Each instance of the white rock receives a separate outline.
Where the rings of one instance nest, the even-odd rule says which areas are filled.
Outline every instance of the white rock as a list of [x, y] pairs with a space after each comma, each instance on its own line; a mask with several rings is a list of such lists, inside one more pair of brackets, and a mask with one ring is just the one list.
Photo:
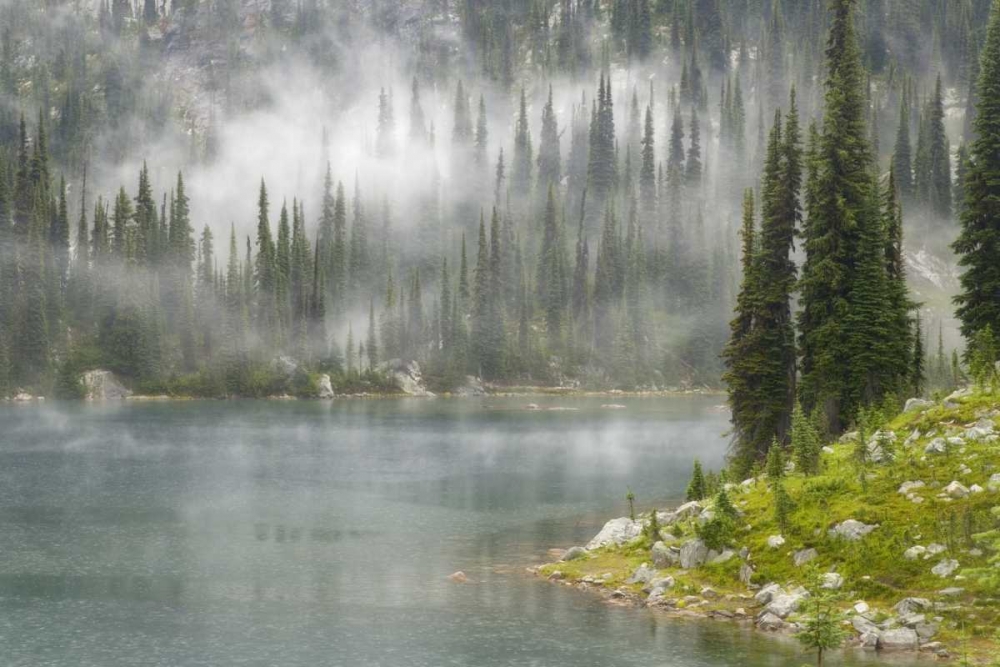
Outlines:
[[335, 396], [332, 386], [330, 375], [324, 373], [319, 376], [317, 384], [318, 388], [317, 396], [321, 399], [329, 399]]
[[957, 481], [952, 481], [949, 485], [944, 488], [944, 493], [953, 498], [963, 498], [969, 495], [969, 489]]
[[642, 524], [627, 517], [621, 517], [607, 522], [601, 530], [586, 546], [587, 551], [613, 544], [620, 546], [628, 543], [639, 537], [642, 532]]
[[767, 538], [767, 546], [773, 549], [777, 548], [785, 544], [785, 538], [781, 535], [772, 535]]
[[704, 542], [700, 539], [690, 539], [681, 546], [680, 553], [680, 566], [684, 569], [689, 569], [701, 566], [705, 563], [708, 557], [708, 549]]
[[87, 401], [121, 400], [131, 396], [132, 392], [121, 383], [114, 373], [108, 370], [95, 369], [83, 373], [81, 379], [84, 387], [85, 397]]
[[879, 637], [877, 645], [880, 650], [914, 650], [918, 648], [919, 639], [916, 631], [910, 628], [897, 628], [882, 632]]
[[638, 567], [630, 578], [625, 582], [629, 584], [637, 584], [635, 583], [650, 584], [656, 576], [656, 571], [648, 566], [645, 562]]
[[819, 554], [815, 548], [809, 548], [798, 551], [793, 554], [793, 562], [796, 567], [800, 567], [808, 563], [817, 558]]
[[924, 450], [925, 454], [943, 454], [947, 452], [947, 442], [942, 438], [938, 437], [930, 441], [926, 446]]
[[927, 546], [927, 557], [929, 557], [943, 553], [947, 550], [947, 547], [944, 545], [936, 543], [932, 543]]
[[876, 529], [879, 525], [868, 525], [854, 519], [849, 519], [833, 527], [829, 532], [832, 537], [840, 537], [849, 541], [858, 541]]
[[824, 453], [828, 454], [832, 454], [834, 453], [834, 449], [832, 447], [828, 446], [824, 446], [821, 451]]
[[927, 549], [920, 545], [916, 545], [905, 550], [903, 555], [906, 560], [917, 560], [921, 556], [926, 553]]
[[838, 590], [843, 586], [844, 580], [843, 576], [838, 573], [826, 573], [822, 575], [822, 581], [821, 588], [829, 590]]
[[909, 412], [915, 410], [920, 410], [931, 407], [935, 404], [931, 401], [920, 398], [911, 398], [906, 401], [903, 412]]
[[981, 493], [985, 491], [982, 487], [977, 484], [973, 484], [969, 489], [970, 493], [975, 494]]
[[898, 489], [898, 493], [906, 495], [915, 489], [922, 488], [926, 485], [921, 479], [916, 481], [908, 481], [903, 483]]
[[764, 586], [754, 597], [756, 602], [761, 605], [767, 605], [777, 595], [784, 594], [784, 590], [776, 583], [771, 583]]
[[858, 601], [853, 607], [854, 611], [858, 614], [864, 614], [870, 611], [870, 606], [864, 601]]
[[953, 559], [947, 559], [940, 562], [931, 569], [932, 573], [940, 577], [945, 578], [950, 576], [958, 569], [959, 565], [958, 561]]
[[1000, 472], [992, 474], [987, 483], [987, 488], [992, 492], [1000, 491]]

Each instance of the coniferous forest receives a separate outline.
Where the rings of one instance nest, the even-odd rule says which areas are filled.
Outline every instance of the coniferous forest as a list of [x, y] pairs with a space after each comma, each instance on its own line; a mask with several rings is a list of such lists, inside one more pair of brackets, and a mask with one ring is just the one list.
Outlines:
[[458, 390], [474, 378], [496, 386], [572, 386], [593, 389], [727, 388], [733, 413], [734, 462], [747, 469], [789, 438], [795, 406], [824, 433], [839, 433], [866, 408], [952, 387], [981, 359], [996, 360], [1000, 322], [1000, 4], [990, 0], [377, 0], [2, 0], [0, 21], [0, 394], [82, 395], [81, 372], [109, 368], [138, 392], [201, 396], [315, 395], [320, 372], [342, 391], [392, 391], [392, 368], [417, 360], [432, 391]]

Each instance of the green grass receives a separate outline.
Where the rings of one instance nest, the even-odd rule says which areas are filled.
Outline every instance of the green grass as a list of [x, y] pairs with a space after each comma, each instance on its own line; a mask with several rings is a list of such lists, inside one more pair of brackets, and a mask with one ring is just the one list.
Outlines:
[[[944, 437], [958, 434], [981, 417], [1000, 410], [1000, 395], [977, 393], [948, 404], [899, 415], [886, 426], [897, 434], [894, 461], [867, 465], [867, 485], [862, 487], [852, 442], [832, 443], [833, 452], [821, 454], [822, 470], [816, 476], [787, 475], [784, 486], [795, 504], [788, 529], [780, 532], [773, 516], [773, 496], [764, 479], [730, 492], [734, 504], [743, 514], [733, 548], [748, 547], [756, 570], [753, 580], [755, 584], [809, 585], [821, 572], [838, 571], [846, 580], [839, 599], [845, 611], [857, 600], [864, 600], [874, 609], [892, 615], [892, 607], [903, 597], [914, 596], [947, 603], [951, 609], [932, 612], [945, 618], [935, 639], [944, 642], [956, 652], [967, 643], [980, 658], [998, 649], [996, 628], [1000, 628], [1000, 591], [997, 586], [997, 564], [990, 562], [997, 539], [982, 534], [1000, 529], [1000, 493], [987, 491], [952, 500], [937, 497], [955, 479], [970, 488], [975, 483], [985, 488], [990, 475], [1000, 471], [1000, 443], [967, 441], [962, 451], [952, 446], [945, 455], [924, 454], [931, 430]], [[542, 567], [543, 576], [559, 569], [569, 581], [613, 573], [606, 586], [640, 589], [623, 583], [640, 563], [650, 562], [648, 538], [631, 545], [598, 550], [589, 558]], [[707, 609], [751, 608], [745, 596], [750, 593], [738, 580], [740, 560], [689, 571], [667, 570], [679, 583], [668, 596], [680, 598], [710, 585], [724, 596], [701, 607]], [[880, 527], [857, 543], [831, 537], [827, 530], [848, 518]], [[908, 561], [902, 556], [907, 547], [940, 543], [948, 549], [936, 557]], [[959, 577], [941, 578], [931, 573], [931, 567], [947, 557], [960, 561]], [[926, 486], [915, 491], [924, 501], [918, 505], [896, 491], [904, 481], [924, 480]], [[802, 568], [794, 566], [792, 553], [810, 547], [817, 549], [819, 557]], [[774, 550], [767, 546], [768, 536], [782, 533], [786, 544]], [[952, 586], [966, 589], [960, 597], [943, 598], [939, 591]], [[915, 428], [922, 434], [910, 448], [902, 444]], [[996, 572], [991, 581], [975, 571]], [[682, 526], [684, 535], [694, 534], [693, 525]], [[964, 463], [972, 471], [967, 475], [959, 472]]]

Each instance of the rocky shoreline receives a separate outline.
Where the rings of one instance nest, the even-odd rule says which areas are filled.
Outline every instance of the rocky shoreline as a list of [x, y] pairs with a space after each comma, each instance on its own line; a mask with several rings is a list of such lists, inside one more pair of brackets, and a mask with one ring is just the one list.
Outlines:
[[[782, 531], [775, 517], [774, 486], [765, 474], [736, 484], [723, 482], [716, 498], [688, 502], [671, 509], [611, 519], [589, 543], [554, 554], [558, 560], [529, 570], [549, 581], [600, 595], [609, 602], [639, 606], [673, 616], [731, 621], [783, 636], [795, 635], [814, 614], [819, 600], [832, 605], [838, 622], [847, 637], [844, 647], [886, 654], [922, 655], [938, 661], [961, 655], [973, 664], [993, 664], [1000, 655], [1000, 595], [993, 582], [1000, 561], [993, 537], [1000, 522], [1000, 398], [964, 390], [936, 403], [919, 400], [863, 443], [867, 469], [858, 470], [857, 455], [863, 444], [855, 433], [822, 449], [820, 472], [800, 475], [789, 462], [782, 481], [795, 506]], [[706, 544], [720, 497], [725, 494], [738, 524], [732, 540], [714, 550]]]

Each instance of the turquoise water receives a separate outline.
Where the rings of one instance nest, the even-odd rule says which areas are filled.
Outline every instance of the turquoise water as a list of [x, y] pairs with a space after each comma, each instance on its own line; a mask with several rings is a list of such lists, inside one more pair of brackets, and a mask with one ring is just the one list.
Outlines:
[[[682, 494], [694, 455], [716, 467], [725, 453], [726, 416], [716, 398], [614, 399], [626, 409], [602, 408], [610, 399], [494, 399], [307, 402], [178, 402], [172, 403], [1, 405], [0, 416], [0, 665], [118, 666], [131, 665], [557, 666], [620, 666], [797, 665], [808, 661], [796, 647], [725, 623], [668, 620], [645, 610], [605, 605], [599, 598], [527, 576], [524, 566], [545, 561], [547, 549], [586, 542], [607, 518], [625, 513], [624, 494], [630, 485], [642, 506], [665, 504]], [[461, 569], [471, 582], [454, 584], [446, 576]], [[850, 654], [842, 664], [855, 664], [865, 656]], [[525, 410], [528, 400], [541, 404], [543, 410]]]

